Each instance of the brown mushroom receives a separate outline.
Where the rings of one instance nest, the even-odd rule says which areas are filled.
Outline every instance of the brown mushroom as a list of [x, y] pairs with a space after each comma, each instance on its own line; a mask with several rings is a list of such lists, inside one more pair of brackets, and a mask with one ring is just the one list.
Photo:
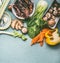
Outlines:
[[54, 7], [53, 10], [56, 11], [57, 9], [57, 7]]
[[54, 26], [56, 22], [55, 21], [54, 19], [50, 19], [48, 22], [48, 25], [52, 27]]
[[55, 19], [57, 18], [53, 15], [52, 14], [52, 19], [56, 20]]
[[55, 3], [54, 6], [58, 7], [57, 6], [59, 5]]
[[27, 33], [27, 28], [25, 27], [23, 27], [21, 31], [23, 32], [21, 33], [25, 33], [23, 34]]
[[49, 12], [52, 13], [54, 11], [51, 9], [49, 9]]
[[49, 20], [51, 18], [51, 14], [48, 12], [46, 15], [46, 16]]
[[58, 8], [58, 11], [60, 11], [60, 8]]
[[57, 16], [58, 12], [56, 9], [53, 13], [53, 15]]
[[45, 16], [44, 18], [43, 16], [43, 20], [46, 21], [49, 19]]

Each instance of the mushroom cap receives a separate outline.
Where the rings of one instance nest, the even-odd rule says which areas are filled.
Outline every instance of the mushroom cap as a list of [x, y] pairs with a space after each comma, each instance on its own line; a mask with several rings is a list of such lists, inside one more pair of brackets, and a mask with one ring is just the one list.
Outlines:
[[27, 28], [25, 27], [24, 28], [23, 27], [21, 31], [23, 32], [21, 33], [27, 33]]

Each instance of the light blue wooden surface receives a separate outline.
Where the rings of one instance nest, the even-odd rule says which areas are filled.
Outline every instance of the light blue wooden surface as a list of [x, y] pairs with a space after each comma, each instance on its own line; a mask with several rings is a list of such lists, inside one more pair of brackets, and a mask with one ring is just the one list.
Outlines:
[[[43, 48], [42, 46], [41, 48], [39, 44], [33, 45], [35, 46], [30, 46], [31, 39], [27, 36], [28, 38], [28, 40], [24, 42], [20, 39], [19, 38], [15, 38], [7, 35], [0, 35], [0, 63], [60, 63], [60, 45], [54, 46], [56, 47], [51, 47], [45, 44], [44, 44]], [[15, 18], [13, 14], [7, 10], [7, 12], [9, 12], [13, 20]], [[10, 28], [4, 31], [10, 31], [10, 32], [14, 31]], [[47, 0], [49, 3], [49, 5], [52, 1], [51, 0]], [[36, 4], [38, 1], [38, 0], [34, 0]], [[59, 28], [60, 24], [60, 22], [58, 25]], [[11, 0], [10, 4], [12, 1], [14, 0]]]

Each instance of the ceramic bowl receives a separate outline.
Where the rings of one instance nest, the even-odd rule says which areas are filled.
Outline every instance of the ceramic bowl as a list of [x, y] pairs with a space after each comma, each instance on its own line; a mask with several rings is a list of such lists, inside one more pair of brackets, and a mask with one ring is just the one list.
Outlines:
[[[26, 19], [17, 15], [14, 8], [12, 6], [12, 13], [19, 19]], [[35, 10], [35, 6], [34, 1], [32, 1], [34, 6], [33, 9], [32, 13], [28, 16], [30, 17], [34, 14]], [[14, 0], [14, 2], [15, 2], [15, 1]]]

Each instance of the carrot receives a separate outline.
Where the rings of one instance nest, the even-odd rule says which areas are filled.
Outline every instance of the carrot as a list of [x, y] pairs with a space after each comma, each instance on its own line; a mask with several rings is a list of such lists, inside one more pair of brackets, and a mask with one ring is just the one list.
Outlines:
[[32, 39], [31, 45], [35, 44], [39, 39], [39, 35], [40, 37], [39, 33], [37, 36]]
[[43, 46], [43, 41], [45, 37], [45, 33], [43, 32], [41, 32], [39, 38], [40, 39], [36, 42], [40, 43], [40, 46]]
[[41, 45], [42, 47], [44, 42], [43, 41], [45, 37], [45, 33], [50, 29], [43, 29], [40, 34], [40, 35], [38, 42], [40, 43], [40, 47]]
[[31, 45], [38, 43], [40, 43], [41, 47], [43, 44], [43, 40], [45, 36], [45, 33], [50, 29], [47, 28], [45, 29], [43, 29], [37, 36], [32, 39]]
[[48, 29], [43, 29], [42, 32], [44, 32], [44, 33], [48, 31], [49, 30], [51, 29], [46, 28]]
[[41, 32], [39, 38], [38, 42], [42, 42], [44, 38], [45, 34]]
[[43, 46], [43, 42], [40, 42], [40, 46]]
[[45, 33], [50, 29], [43, 29], [40, 33], [39, 39], [38, 42], [42, 42], [45, 37]]

